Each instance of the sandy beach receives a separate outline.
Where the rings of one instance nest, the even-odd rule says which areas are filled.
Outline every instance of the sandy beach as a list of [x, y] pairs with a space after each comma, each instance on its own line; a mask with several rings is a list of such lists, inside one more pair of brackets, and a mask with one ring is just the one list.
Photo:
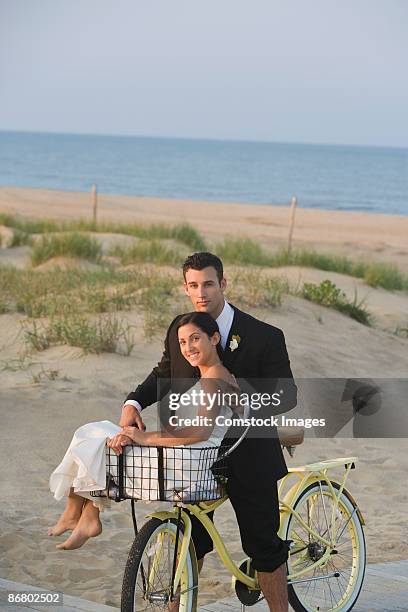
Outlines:
[[[84, 355], [81, 349], [57, 345], [44, 351], [26, 354], [21, 324], [26, 317], [15, 312], [0, 315], [0, 405], [2, 426], [0, 434], [2, 504], [0, 508], [0, 574], [3, 578], [55, 589], [102, 603], [119, 606], [122, 575], [132, 537], [132, 527], [129, 502], [116, 504], [102, 516], [104, 533], [76, 552], [55, 550], [55, 539], [47, 537], [47, 527], [54, 523], [64, 504], [54, 501], [48, 489], [48, 477], [63, 455], [75, 429], [86, 422], [105, 419], [118, 422], [122, 402], [127, 393], [149, 373], [161, 355], [162, 341], [158, 338], [147, 340], [140, 330], [140, 315], [135, 309], [124, 314], [128, 323], [136, 325], [136, 345], [129, 357], [116, 354]], [[290, 295], [276, 308], [247, 309], [256, 316], [284, 330], [295, 377], [406, 377], [408, 369], [408, 338], [394, 334], [396, 327], [408, 324], [408, 294], [370, 287], [361, 280], [330, 272], [294, 267], [273, 270], [295, 284], [300, 280], [315, 283], [330, 277], [351, 299], [356, 288], [376, 318], [375, 327], [366, 327], [338, 312]], [[357, 455], [360, 460], [350, 478], [349, 486], [365, 515], [368, 561], [373, 562], [408, 558], [406, 510], [408, 496], [404, 486], [408, 465], [405, 439], [343, 439], [308, 439], [287, 462], [291, 465], [339, 456]], [[289, 208], [268, 206], [177, 201], [132, 197], [99, 195], [99, 219], [120, 222], [163, 223], [190, 222], [213, 244], [226, 236], [249, 236], [271, 250], [287, 243]], [[408, 217], [300, 209], [297, 214], [293, 246], [313, 248], [321, 252], [345, 254], [355, 259], [393, 263], [408, 274]], [[0, 211], [35, 218], [68, 219], [91, 218], [90, 194], [28, 189], [0, 188]], [[212, 601], [231, 594], [230, 579], [214, 552], [207, 559], [201, 579], [200, 602]], [[217, 513], [216, 522], [236, 561], [243, 556], [234, 514], [227, 502]], [[0, 263], [22, 267], [28, 266], [28, 247], [0, 249]], [[157, 505], [137, 503], [139, 521]], [[147, 426], [154, 428], [154, 408], [148, 408]], [[39, 374], [51, 370], [59, 372], [55, 379]]]

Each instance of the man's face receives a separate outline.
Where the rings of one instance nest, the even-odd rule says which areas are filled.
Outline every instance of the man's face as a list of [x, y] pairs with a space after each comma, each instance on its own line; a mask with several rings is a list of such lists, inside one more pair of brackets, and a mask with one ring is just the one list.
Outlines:
[[202, 270], [197, 270], [189, 269], [186, 273], [186, 278], [184, 286], [186, 293], [191, 300], [195, 311], [204, 312], [208, 312], [215, 320], [220, 314], [224, 306], [224, 291], [226, 287], [226, 279], [224, 278], [219, 282], [215, 268], [211, 267], [207, 267]]

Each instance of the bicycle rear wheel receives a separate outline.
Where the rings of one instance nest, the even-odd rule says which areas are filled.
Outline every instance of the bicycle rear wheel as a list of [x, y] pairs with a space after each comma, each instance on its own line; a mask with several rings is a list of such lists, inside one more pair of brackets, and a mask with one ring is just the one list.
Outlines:
[[[335, 545], [331, 550], [327, 561], [320, 566], [309, 571], [288, 585], [289, 602], [296, 612], [347, 612], [352, 609], [357, 600], [362, 586], [365, 569], [365, 542], [361, 520], [354, 504], [344, 489], [339, 500], [338, 508], [334, 510], [334, 522], [337, 535]], [[328, 539], [332, 524], [333, 509], [335, 502], [328, 485], [323, 482], [311, 484], [300, 496], [294, 504], [294, 508], [306, 524], [321, 536]], [[316, 538], [314, 538], [292, 513], [287, 520], [286, 539], [292, 542], [289, 558], [287, 564], [289, 575], [309, 567], [326, 554], [326, 547]], [[338, 490], [339, 486], [333, 482], [333, 487]]]
[[[177, 523], [174, 519], [163, 521], [153, 518], [144, 525], [135, 539], [130, 550], [125, 570], [122, 588], [121, 612], [130, 612], [152, 611], [156, 612], [168, 610], [171, 595], [173, 567], [175, 554]], [[180, 607], [180, 612], [192, 612], [196, 610], [198, 576], [196, 555], [193, 542], [191, 540], [179, 587]], [[183, 525], [181, 525], [177, 554], [179, 554], [183, 535]]]

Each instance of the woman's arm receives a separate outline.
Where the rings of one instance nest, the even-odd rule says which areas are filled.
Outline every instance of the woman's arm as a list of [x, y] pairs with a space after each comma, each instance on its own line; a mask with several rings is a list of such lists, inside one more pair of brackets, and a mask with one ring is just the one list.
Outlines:
[[[190, 417], [198, 417], [199, 425], [179, 426], [172, 425], [168, 431], [155, 431], [151, 432], [141, 431], [133, 427], [124, 427], [122, 432], [139, 445], [146, 446], [168, 446], [189, 445], [208, 440], [211, 435], [216, 423], [216, 418], [220, 411], [219, 392], [221, 388], [218, 380], [212, 379], [201, 379], [201, 383], [204, 395], [199, 398], [203, 400], [198, 406], [196, 414]], [[177, 417], [177, 411], [171, 418]]]
[[[239, 400], [240, 390], [238, 386], [225, 379], [221, 378], [201, 378], [201, 387], [204, 392], [204, 396], [200, 396], [203, 401], [199, 404], [197, 412], [194, 416], [199, 418], [199, 425], [180, 427], [169, 427], [169, 431], [156, 431], [150, 432], [142, 431], [135, 427], [123, 427], [123, 434], [131, 438], [137, 444], [143, 446], [169, 446], [190, 445], [199, 442], [205, 441], [209, 439], [215, 426], [217, 417], [223, 404], [223, 395], [226, 391], [229, 399]], [[126, 446], [127, 442], [125, 440], [122, 446]], [[230, 407], [234, 412], [234, 406]]]
[[[219, 407], [206, 404], [200, 406], [195, 417], [198, 417], [199, 425], [181, 426], [172, 427], [169, 431], [154, 431], [152, 432], [142, 431], [135, 427], [123, 427], [123, 433], [141, 446], [170, 446], [189, 445], [208, 440], [215, 426], [215, 420], [219, 413]], [[127, 445], [125, 440], [123, 446]]]
[[[171, 436], [165, 433], [159, 431], [147, 432], [143, 432], [137, 428], [133, 427], [123, 427], [123, 433], [134, 442], [141, 446], [164, 446], [169, 447], [183, 445], [189, 445], [206, 440], [210, 437], [213, 427], [212, 425], [209, 432], [207, 428], [196, 426], [186, 427], [177, 430], [177, 435]], [[123, 446], [127, 446], [128, 442], [124, 440], [123, 442]]]

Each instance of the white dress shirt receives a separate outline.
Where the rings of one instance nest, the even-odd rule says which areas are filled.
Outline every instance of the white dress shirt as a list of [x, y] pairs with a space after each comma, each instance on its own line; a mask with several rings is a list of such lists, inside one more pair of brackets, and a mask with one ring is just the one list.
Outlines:
[[221, 313], [216, 320], [220, 331], [221, 337], [221, 345], [224, 351], [226, 346], [226, 345], [229, 334], [232, 324], [234, 316], [234, 311], [230, 304], [225, 301], [223, 309]]
[[[224, 351], [226, 346], [226, 345], [229, 334], [232, 324], [234, 316], [234, 310], [230, 304], [225, 301], [223, 309], [219, 315], [216, 320], [220, 331], [221, 339], [221, 345]], [[137, 408], [140, 413], [142, 409], [139, 403], [135, 400], [128, 400], [124, 402], [124, 406], [129, 404]]]

